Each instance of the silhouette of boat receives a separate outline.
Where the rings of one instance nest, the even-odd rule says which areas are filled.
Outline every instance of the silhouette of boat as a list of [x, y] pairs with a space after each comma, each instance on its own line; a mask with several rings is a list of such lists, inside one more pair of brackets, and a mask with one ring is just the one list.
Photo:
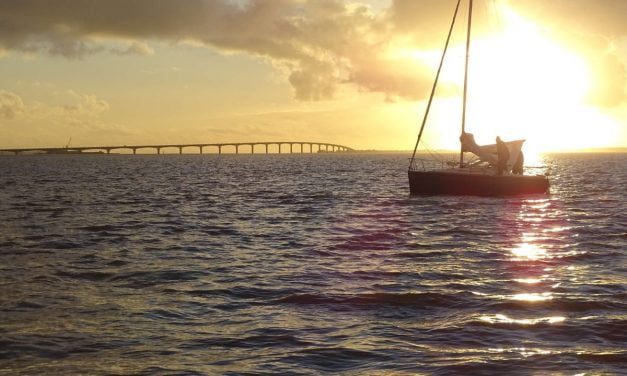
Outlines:
[[[512, 168], [517, 162], [522, 163], [521, 149], [524, 140], [518, 140], [504, 143], [507, 147], [509, 154], [507, 162], [503, 161], [504, 174], [497, 167], [499, 161], [496, 145], [477, 145], [472, 134], [465, 131], [467, 99], [468, 66], [472, 20], [473, 0], [468, 0], [468, 19], [466, 39], [466, 58], [465, 63], [461, 131], [460, 141], [461, 145], [459, 163], [454, 162], [447, 168], [428, 170], [424, 167], [420, 169], [416, 162], [416, 152], [422, 136], [434, 96], [440, 74], [462, 0], [458, 0], [434, 82], [408, 170], [410, 194], [415, 195], [465, 195], [488, 196], [505, 196], [549, 193], [549, 179], [543, 175], [522, 175], [522, 164], [519, 174], [511, 174]], [[474, 154], [478, 159], [468, 163], [464, 163], [464, 155], [467, 151]]]

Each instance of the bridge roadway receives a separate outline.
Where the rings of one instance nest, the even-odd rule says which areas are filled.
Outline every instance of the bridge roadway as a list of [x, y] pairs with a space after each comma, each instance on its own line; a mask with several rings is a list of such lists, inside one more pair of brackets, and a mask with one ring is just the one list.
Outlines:
[[131, 150], [135, 155], [139, 149], [155, 149], [157, 154], [161, 154], [161, 149], [172, 148], [178, 148], [179, 154], [183, 154], [183, 148], [188, 148], [190, 147], [199, 148], [199, 153], [203, 154], [203, 148], [217, 147], [218, 154], [221, 154], [224, 147], [234, 147], [235, 154], [239, 154], [241, 146], [249, 146], [251, 155], [255, 153], [255, 146], [261, 145], [265, 145], [265, 154], [269, 154], [269, 145], [278, 145], [278, 153], [281, 154], [281, 145], [289, 145], [289, 153], [294, 153], [294, 145], [301, 145], [295, 152], [306, 153], [305, 145], [309, 145], [309, 153], [314, 153], [314, 146], [317, 146], [317, 151], [334, 152], [341, 152], [354, 151], [349, 147], [336, 144], [316, 142], [288, 141], [275, 141], [273, 142], [252, 142], [230, 143], [192, 144], [170, 144], [148, 145], [97, 146], [77, 147], [45, 148], [24, 148], [0, 149], [0, 152], [17, 154], [31, 152], [42, 152], [50, 154], [78, 154], [83, 152], [104, 151], [108, 154], [113, 150]]

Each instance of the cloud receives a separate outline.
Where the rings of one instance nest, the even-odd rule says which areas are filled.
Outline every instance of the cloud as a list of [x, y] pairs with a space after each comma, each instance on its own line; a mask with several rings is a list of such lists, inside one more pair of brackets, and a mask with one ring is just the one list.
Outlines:
[[109, 104], [104, 100], [98, 98], [94, 95], [79, 93], [72, 90], [68, 91], [68, 93], [73, 103], [61, 105], [61, 107], [65, 115], [72, 117], [91, 118], [96, 117], [105, 111], [109, 109]]
[[[395, 87], [373, 86], [363, 75], [354, 73], [369, 71], [365, 65], [377, 64], [385, 48], [391, 29], [384, 13], [375, 14], [366, 6], [349, 4], [341, 0], [252, 0], [237, 3], [225, 0], [120, 0], [98, 1], [82, 0], [51, 2], [44, 0], [11, 0], [0, 2], [0, 48], [31, 53], [40, 53], [75, 58], [108, 51], [119, 54], [128, 52], [151, 53], [151, 49], [145, 44], [146, 39], [176, 42], [190, 42], [219, 50], [251, 54], [267, 58], [280, 69], [286, 70], [298, 99], [315, 100], [331, 98], [342, 84], [350, 83], [370, 90], [379, 88], [394, 91]], [[123, 51], [109, 49], [100, 41], [107, 40], [129, 41], [132, 46]]]
[[52, 94], [48, 97], [56, 99], [56, 103], [48, 102], [49, 103], [35, 102], [25, 105], [17, 94], [4, 91], [0, 91], [0, 116], [10, 118], [21, 114], [25, 120], [41, 124], [46, 124], [50, 127], [71, 127], [98, 134], [130, 134], [128, 129], [119, 124], [115, 124], [104, 121], [101, 117], [110, 107], [109, 103], [93, 94], [82, 93], [74, 90], [68, 90]]
[[509, 0], [510, 5], [524, 16], [533, 19], [544, 20], [543, 25], [560, 43], [581, 54], [588, 64], [592, 78], [592, 87], [589, 95], [588, 102], [601, 107], [612, 107], [624, 102], [627, 98], [627, 73], [626, 62], [619, 55], [614, 45], [615, 41], [627, 37], [627, 25], [624, 21], [624, 16], [627, 12], [627, 1], [621, 0], [554, 0], [550, 1], [538, 0], [528, 0], [523, 3]]
[[0, 118], [12, 119], [24, 112], [25, 107], [23, 102], [20, 96], [14, 93], [3, 90], [0, 90]]
[[627, 13], [627, 3], [623, 0], [527, 0], [523, 2], [508, 0], [509, 4], [523, 14], [535, 19], [547, 20], [547, 22], [561, 28], [566, 28], [572, 31], [587, 34], [597, 34], [609, 37], [618, 37], [627, 35], [627, 25], [624, 20]]
[[627, 70], [622, 60], [610, 49], [610, 43], [607, 43], [603, 49], [592, 49], [588, 50], [587, 57], [591, 70], [593, 76], [592, 85], [588, 98], [588, 102], [595, 105], [603, 107], [614, 107], [624, 102], [627, 97]]
[[[105, 116], [110, 107], [107, 101], [92, 94], [87, 94], [74, 90], [54, 91], [53, 87], [39, 85], [38, 92], [47, 98], [46, 102], [29, 101], [26, 94], [9, 92], [5, 90], [0, 90], [0, 141], [6, 147], [21, 147], [27, 144], [45, 146], [59, 146], [66, 145], [68, 137], [72, 137], [74, 146], [94, 144], [119, 143], [128, 143], [139, 137], [141, 133], [121, 123], [109, 120]], [[20, 121], [3, 121], [6, 119], [15, 119]]]
[[[392, 0], [388, 9], [375, 10], [354, 0], [176, 0], [110, 0], [104, 1], [82, 0], [5, 0], [0, 3], [0, 49], [78, 58], [98, 53], [151, 55], [154, 51], [146, 41], [183, 42], [228, 52], [245, 53], [265, 58], [285, 73], [299, 100], [318, 100], [332, 98], [342, 85], [352, 85], [361, 90], [384, 93], [388, 99], [400, 98], [415, 99], [424, 98], [432, 81], [433, 69], [388, 56], [389, 49], [397, 40], [403, 40], [413, 48], [440, 48], [456, 0]], [[520, 1], [502, 0], [530, 17], [556, 24], [555, 30], [573, 30], [584, 39], [601, 34], [610, 44], [612, 38], [627, 35], [627, 25], [623, 19], [627, 11], [627, 0], [536, 0]], [[604, 56], [596, 60], [597, 72], [612, 71], [620, 75], [625, 63], [606, 50], [607, 44], [586, 49], [587, 57]], [[611, 83], [609, 79], [599, 79], [607, 85], [596, 88], [607, 97], [601, 103], [608, 104], [623, 101], [620, 87], [623, 81]], [[491, 10], [483, 6], [477, 6], [478, 16]], [[109, 47], [111, 42], [122, 43], [123, 47]]]
[[121, 55], [119, 56], [128, 55], [141, 55], [146, 56], [153, 55], [155, 52], [151, 46], [146, 43], [140, 42], [134, 42], [129, 45], [125, 47], [121, 48], [110, 48], [109, 52], [115, 55]]

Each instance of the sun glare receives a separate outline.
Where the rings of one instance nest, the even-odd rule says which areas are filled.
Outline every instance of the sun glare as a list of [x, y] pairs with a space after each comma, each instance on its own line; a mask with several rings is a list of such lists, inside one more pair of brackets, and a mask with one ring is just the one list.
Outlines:
[[[496, 134], [505, 139], [526, 139], [525, 150], [534, 154], [538, 152], [582, 148], [600, 147], [611, 143], [618, 133], [619, 125], [613, 118], [585, 102], [593, 83], [590, 67], [583, 57], [547, 37], [539, 26], [519, 15], [502, 3], [500, 9], [503, 21], [502, 30], [489, 36], [472, 41], [469, 70], [469, 78], [467, 131], [475, 134], [475, 139], [481, 144], [493, 143]], [[464, 47], [460, 45], [450, 48], [440, 81], [444, 85], [461, 87], [463, 80]], [[446, 129], [447, 134], [460, 125], [445, 124], [461, 117], [453, 114], [461, 112], [461, 100], [448, 100], [446, 115], [442, 116], [434, 115], [435, 128]], [[416, 61], [436, 68], [439, 62], [438, 51], [414, 51], [408, 54]], [[462, 95], [460, 89], [453, 95]], [[588, 131], [594, 126], [595, 132]]]

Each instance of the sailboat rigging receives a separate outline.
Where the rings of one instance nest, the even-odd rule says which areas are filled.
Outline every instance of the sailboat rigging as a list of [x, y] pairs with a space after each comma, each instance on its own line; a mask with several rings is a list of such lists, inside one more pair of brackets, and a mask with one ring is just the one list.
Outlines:
[[[468, 0], [468, 15], [467, 22], [462, 114], [461, 127], [459, 165], [447, 169], [431, 170], [419, 170], [415, 163], [417, 150], [423, 134], [451, 37], [457, 18], [462, 0], [458, 0], [455, 9], [441, 58], [420, 129], [410, 162], [408, 174], [411, 195], [434, 195], [438, 194], [455, 195], [500, 196], [532, 194], [545, 194], [549, 192], [549, 182], [547, 177], [542, 175], [533, 176], [510, 173], [511, 167], [514, 163], [519, 163], [521, 157], [521, 148], [524, 140], [519, 140], [501, 143], [501, 150], [504, 146], [509, 157], [503, 157], [503, 153], [497, 154], [497, 145], [477, 145], [472, 134], [466, 132], [467, 95], [468, 91], [468, 68], [469, 64], [472, 23], [473, 0]], [[471, 152], [480, 159], [477, 163], [464, 163], [464, 152]], [[506, 174], [501, 174], [504, 168]]]

